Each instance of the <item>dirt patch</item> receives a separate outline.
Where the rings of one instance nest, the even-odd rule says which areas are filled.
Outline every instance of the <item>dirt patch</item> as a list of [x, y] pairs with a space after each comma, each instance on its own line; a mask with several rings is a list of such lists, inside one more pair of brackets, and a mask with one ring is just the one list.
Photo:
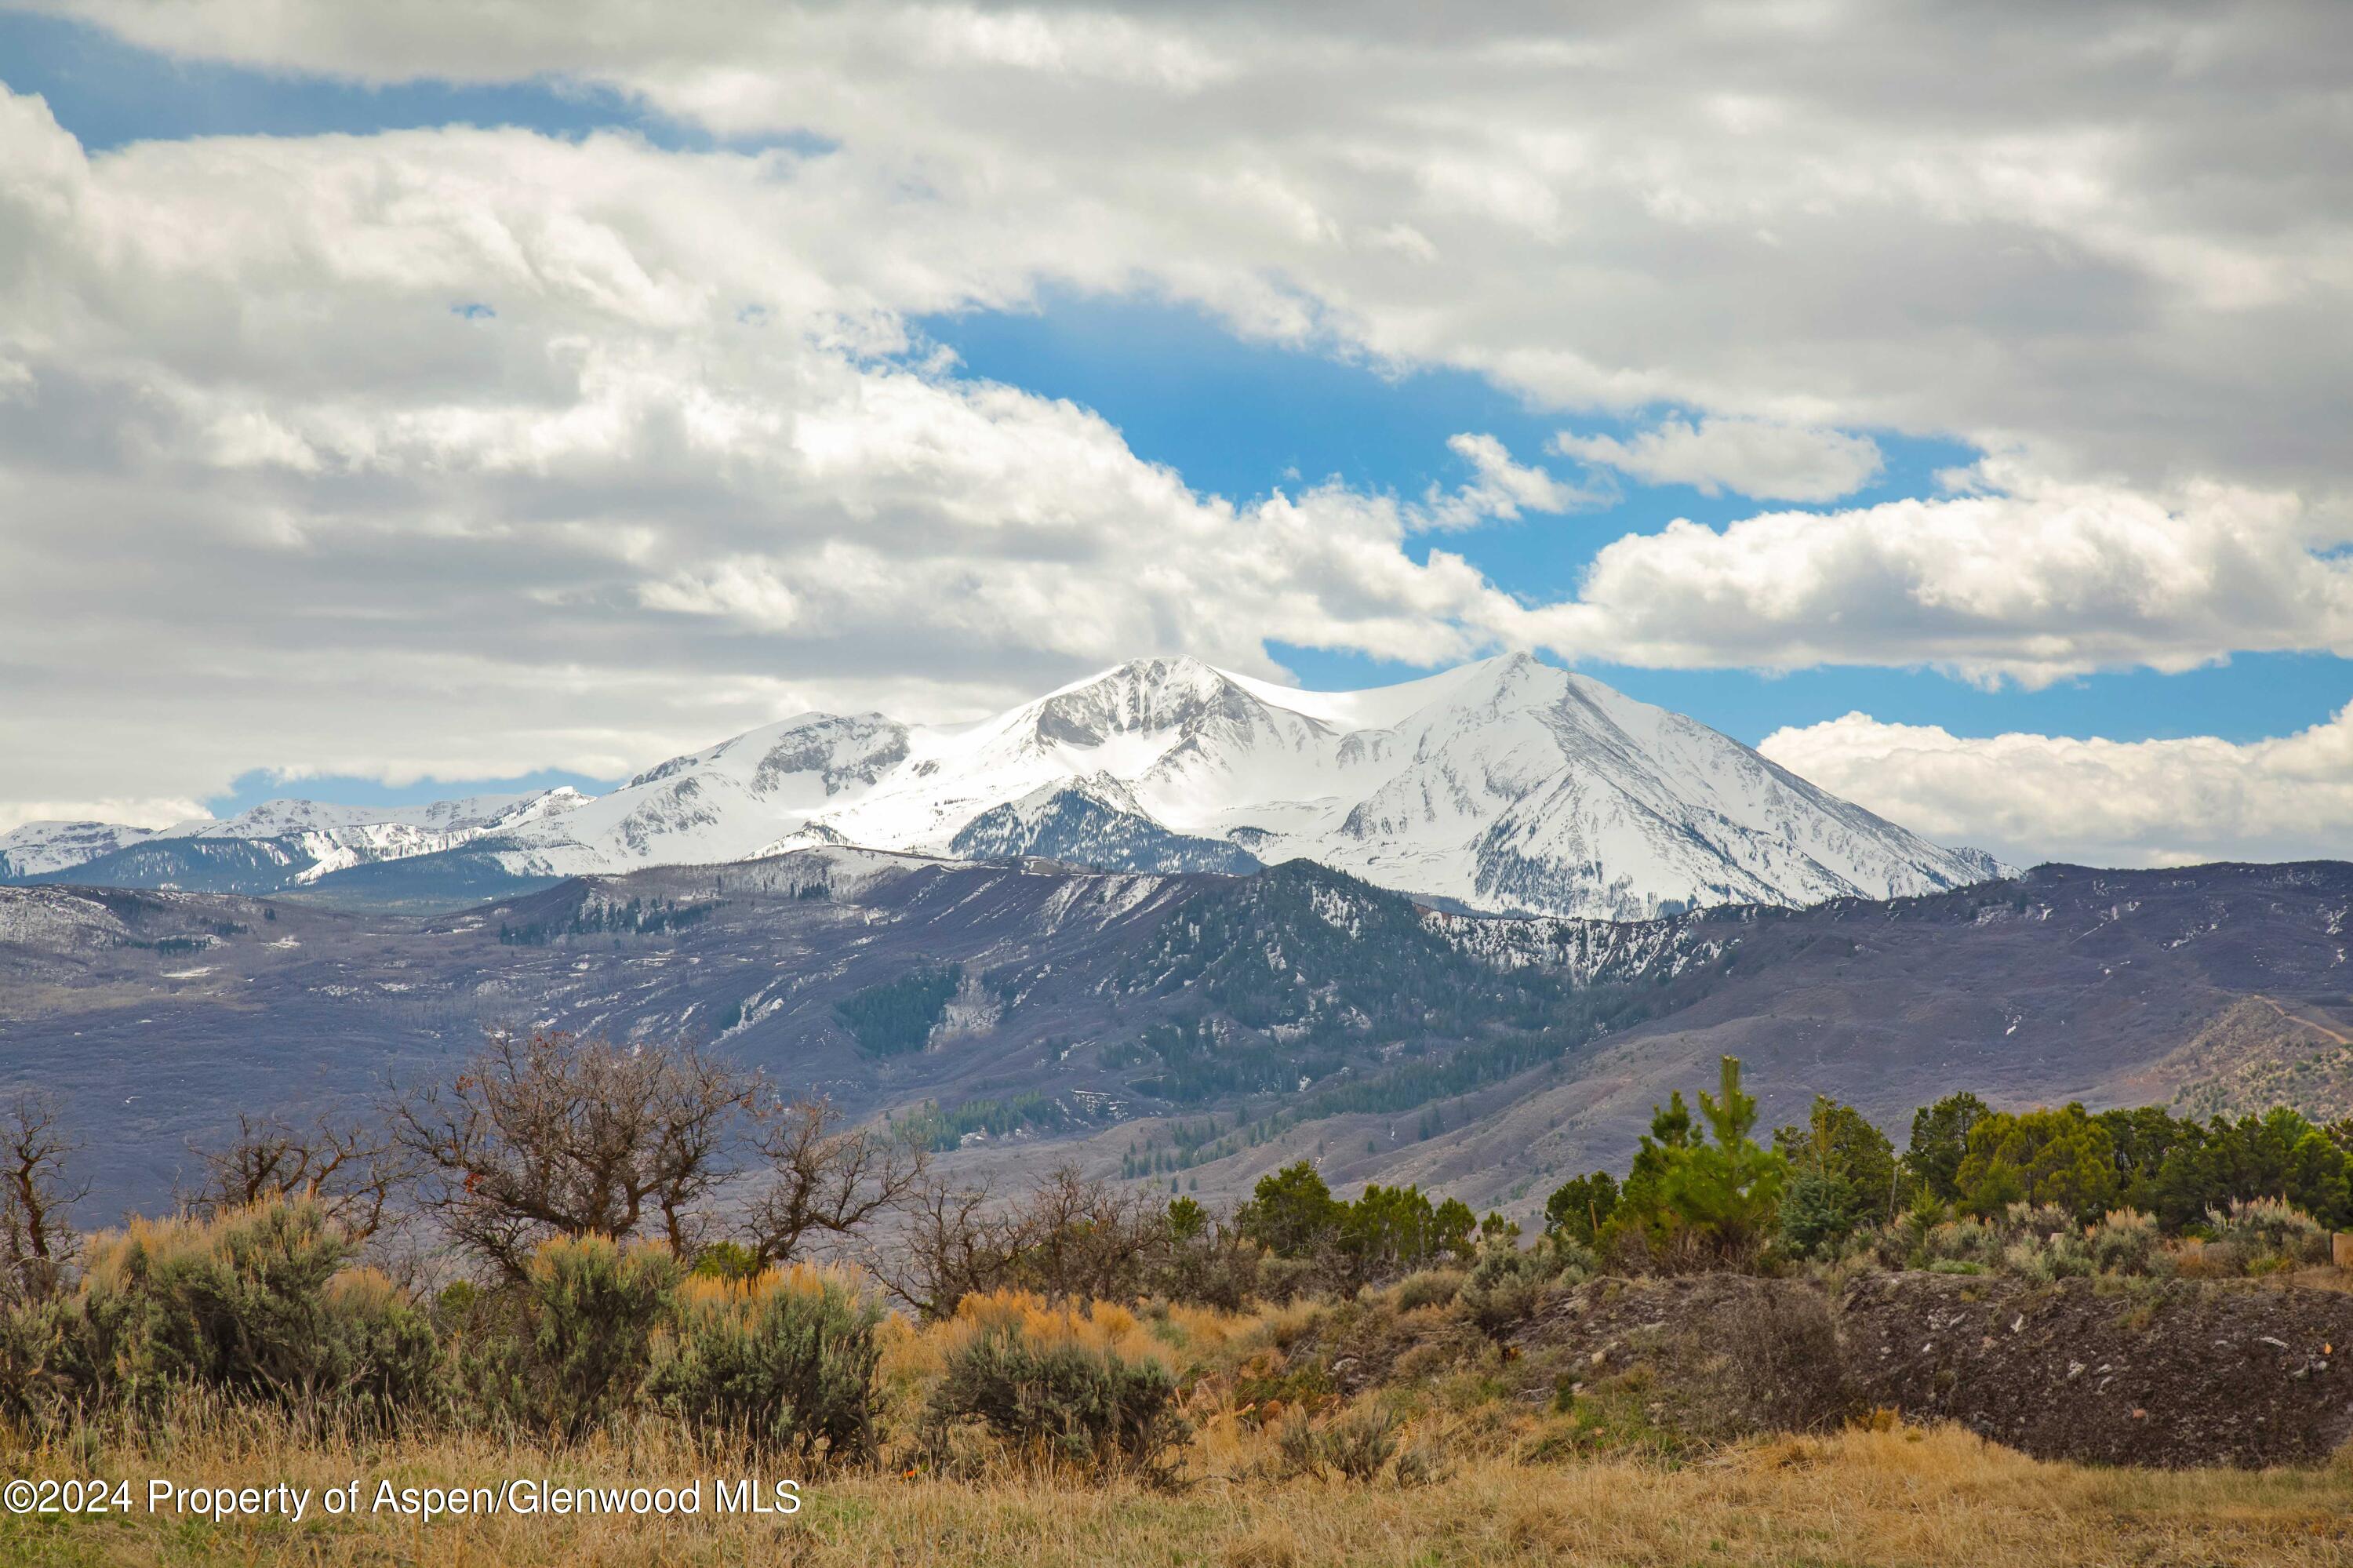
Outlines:
[[1824, 1429], [1884, 1406], [1915, 1420], [1949, 1420], [2038, 1457], [2162, 1467], [2219, 1464], [2256, 1467], [2320, 1461], [2353, 1437], [2353, 1297], [2340, 1291], [2257, 1281], [2073, 1279], [2044, 1285], [2011, 1278], [1903, 1272], [1862, 1277], [1834, 1304], [1811, 1282], [1723, 1276], [1590, 1282], [1549, 1305], [1512, 1338], [1528, 1363], [1591, 1386], [1640, 1372], [1653, 1381], [1652, 1414], [1707, 1436]]
[[1482, 1338], [1459, 1317], [1440, 1308], [1398, 1312], [1378, 1304], [1359, 1300], [1341, 1303], [1320, 1319], [1289, 1349], [1288, 1359], [1293, 1366], [1318, 1368], [1340, 1394], [1351, 1396], [1433, 1365], [1452, 1363], [1475, 1354]]
[[1604, 1279], [1579, 1286], [1543, 1309], [1511, 1340], [1529, 1366], [1556, 1370], [1570, 1393], [1640, 1372], [1656, 1380], [1650, 1410], [1653, 1417], [1700, 1436], [1730, 1437], [1762, 1431], [1819, 1431], [1837, 1427], [1862, 1407], [1847, 1386], [1832, 1305], [1825, 1292], [1811, 1283], [1724, 1274], [1651, 1279]]
[[1947, 1418], [2035, 1457], [2151, 1467], [2310, 1463], [2324, 1458], [2353, 1436], [2353, 1298], [2340, 1292], [2250, 1281], [2067, 1280], [2042, 1287], [2016, 1279], [1907, 1273], [1866, 1277], [1847, 1289], [1837, 1316], [1848, 1387], [1864, 1405], [1897, 1407], [1909, 1418]]

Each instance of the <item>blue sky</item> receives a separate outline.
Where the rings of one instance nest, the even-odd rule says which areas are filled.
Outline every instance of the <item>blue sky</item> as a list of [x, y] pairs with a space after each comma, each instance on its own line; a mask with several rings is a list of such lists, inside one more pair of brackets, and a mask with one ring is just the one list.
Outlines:
[[[1556, 432], [1630, 437], [1666, 417], [1700, 413], [1669, 405], [1605, 415], [1539, 408], [1473, 374], [1440, 368], [1392, 373], [1335, 344], [1313, 349], [1242, 340], [1201, 311], [1160, 298], [1046, 291], [1032, 310], [920, 317], [916, 355], [935, 344], [954, 350], [959, 376], [997, 381], [1097, 410], [1143, 459], [1172, 467], [1196, 491], [1244, 502], [1279, 488], [1294, 494], [1325, 479], [1408, 497], [1463, 483], [1471, 471], [1446, 445], [1459, 432], [1492, 433], [1517, 458], [1570, 481], [1592, 476], [1545, 448]], [[298, 69], [269, 70], [166, 58], [76, 22], [0, 11], [0, 81], [44, 96], [59, 123], [93, 154], [142, 141], [231, 134], [301, 137], [458, 123], [511, 125], [567, 138], [614, 127], [670, 150], [782, 145], [821, 154], [832, 143], [793, 128], [729, 141], [626, 91], [545, 76], [517, 83], [472, 85], [418, 80], [378, 86]], [[1588, 661], [1580, 667], [1637, 696], [1688, 713], [1746, 742], [1860, 709], [1884, 724], [1935, 725], [1970, 737], [2011, 731], [2127, 740], [2206, 736], [2244, 744], [2320, 723], [2353, 695], [2353, 662], [2326, 654], [2267, 652], [2170, 676], [2139, 669], [2072, 678], [2041, 689], [1980, 686], [1926, 669], [1662, 670]], [[1434, 548], [1461, 554], [1500, 588], [1533, 605], [1573, 597], [1597, 550], [1625, 535], [1654, 533], [1679, 517], [1718, 527], [1786, 504], [1672, 485], [1646, 485], [1617, 474], [1615, 504], [1409, 540], [1415, 558]], [[360, 778], [282, 779], [249, 770], [208, 802], [224, 813], [290, 790], [326, 800], [416, 801], [459, 792], [570, 783], [595, 789], [615, 780], [545, 769], [514, 779], [435, 779], [399, 789]], [[1939, 493], [1936, 474], [1981, 455], [1965, 442], [1863, 428], [1885, 458], [1879, 480], [1834, 507]], [[1275, 642], [1268, 646], [1309, 685], [1356, 686], [1419, 674], [1413, 667]]]
[[[634, 101], [613, 90], [552, 79], [522, 83], [471, 84], [428, 80], [371, 84], [314, 74], [266, 72], [206, 61], [177, 58], [127, 45], [97, 27], [70, 19], [0, 10], [0, 79], [17, 90], [43, 94], [59, 122], [92, 153], [134, 142], [198, 136], [356, 134], [446, 124], [511, 125], [556, 135], [576, 135], [601, 129], [626, 129], [664, 147], [701, 151], [722, 143], [708, 132]], [[817, 144], [812, 139], [771, 137], [726, 145]]]
[[[1071, 399], [1110, 418], [1139, 456], [1173, 466], [1197, 489], [1238, 500], [1334, 476], [1408, 494], [1461, 482], [1468, 469], [1444, 444], [1457, 431], [1490, 431], [1531, 461], [1557, 429], [1619, 435], [1649, 420], [1539, 410], [1471, 374], [1439, 369], [1390, 376], [1363, 364], [1238, 339], [1196, 312], [1149, 301], [1062, 298], [1032, 312], [934, 318], [923, 323], [932, 338], [955, 350], [965, 373]], [[2170, 675], [2145, 670], [2103, 673], [2031, 691], [2010, 683], [1992, 690], [1927, 670], [1821, 667], [1771, 674], [1736, 670], [1678, 671], [1592, 662], [1580, 667], [1632, 695], [1687, 713], [1751, 745], [1774, 730], [1860, 709], [1882, 719], [1982, 735], [2010, 729], [2132, 740], [2207, 734], [2242, 741], [2301, 728], [2325, 717], [2353, 694], [2353, 662], [2325, 655], [2238, 654], [2229, 664]], [[1602, 510], [1504, 523], [1430, 542], [1465, 556], [1509, 590], [1541, 599], [1567, 595], [1599, 548], [1626, 533], [1651, 533], [1679, 516], [1716, 526], [1767, 508], [1746, 498], [1619, 478], [1620, 504]], [[1887, 461], [1880, 482], [1836, 503], [1841, 507], [1936, 492], [1936, 472], [1973, 461], [1978, 453], [1960, 443], [1870, 431]], [[1413, 678], [1419, 671], [1312, 649], [1279, 648], [1304, 684], [1341, 687]]]

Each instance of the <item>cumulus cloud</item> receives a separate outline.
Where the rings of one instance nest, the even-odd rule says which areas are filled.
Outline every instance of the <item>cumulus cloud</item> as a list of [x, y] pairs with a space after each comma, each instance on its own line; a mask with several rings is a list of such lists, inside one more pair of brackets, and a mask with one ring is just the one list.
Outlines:
[[1939, 727], [1881, 723], [1859, 712], [1811, 726], [1780, 729], [1759, 747], [1775, 761], [1832, 790], [1943, 842], [1973, 843], [2022, 864], [2053, 859], [2092, 864], [2169, 865], [2224, 859], [2345, 858], [2353, 852], [2353, 705], [2294, 736], [2240, 744], [2207, 737], [2119, 742], [2023, 734], [1960, 738]]
[[[2213, 10], [2105, 5], [1945, 8], [1847, 4], [1734, 7], [1696, 0], [1612, 8], [1500, 5], [1444, 16], [1410, 5], [1238, 6], [705, 4], [682, 9], [612, 0], [554, 6], [265, 0], [47, 0], [150, 48], [363, 79], [588, 79], [731, 137], [811, 132], [925, 229], [953, 240], [959, 268], [1018, 291], [1037, 276], [1197, 300], [1248, 332], [1487, 374], [1550, 405], [1759, 417], [1799, 426], [1954, 433], [1992, 450], [2028, 441], [2054, 470], [2152, 484], [2198, 473], [2266, 486], [2344, 487], [2348, 473], [2336, 411], [2353, 400], [2353, 165], [2333, 155], [2353, 53], [2353, 13], [2325, 0]], [[948, 267], [944, 250], [904, 261], [878, 244], [878, 272]], [[832, 228], [804, 245], [870, 244], [872, 229]]]
[[1495, 520], [1519, 520], [1525, 513], [1555, 514], [1609, 503], [1612, 495], [1569, 483], [1541, 469], [1515, 462], [1503, 442], [1488, 433], [1460, 433], [1449, 439], [1449, 449], [1472, 467], [1473, 479], [1449, 493], [1434, 486], [1414, 519], [1424, 528], [1434, 530], [1463, 529]]
[[402, 779], [502, 775], [549, 765], [607, 777], [801, 707], [884, 707], [913, 716], [961, 716], [1136, 652], [1187, 651], [1269, 674], [1268, 635], [1429, 665], [1478, 652], [1517, 607], [1453, 554], [1403, 547], [1437, 513], [1496, 517], [1561, 503], [1567, 493], [1483, 437], [1470, 442], [1471, 481], [1422, 504], [1333, 484], [1237, 508], [1135, 457], [1098, 415], [1005, 386], [953, 379], [907, 349], [903, 313], [970, 301], [972, 281], [914, 248], [879, 280], [867, 254], [796, 243], [844, 207], [891, 195], [840, 187], [839, 164], [786, 154], [673, 156], [622, 136], [566, 143], [510, 131], [145, 144], [90, 160], [33, 100], [0, 95], [0, 340], [25, 371], [0, 440], [10, 528], [0, 532], [0, 662], [15, 672], [0, 723], [12, 793], [37, 800], [95, 798], [124, 786], [200, 796], [255, 766]]
[[[2348, 649], [2345, 406], [2353, 401], [2353, 169], [2330, 157], [2348, 57], [2343, 8], [2248, 7], [2214, 16], [2022, 6], [1998, 26], [1914, 7], [1647, 5], [1563, 23], [1557, 7], [1303, 9], [918, 6], [325, 5], [291, 0], [59, 1], [139, 42], [182, 54], [358, 77], [600, 82], [661, 111], [774, 152], [675, 154], [617, 133], [569, 141], [504, 130], [153, 143], [89, 157], [36, 101], [0, 92], [0, 753], [22, 800], [195, 797], [259, 765], [413, 779], [559, 767], [607, 776], [804, 705], [958, 716], [1134, 652], [1183, 650], [1269, 674], [1268, 638], [1428, 665], [1505, 645], [1662, 665], [1936, 662], [1988, 681], [2142, 662], [2174, 669], [2247, 648]], [[1868, 461], [1858, 429], [1942, 433], [2021, 456], [1959, 495], [1620, 538], [1563, 604], [1504, 593], [1430, 533], [1589, 505], [1591, 491], [1466, 433], [1466, 483], [1402, 500], [1335, 483], [1240, 507], [1197, 493], [1084, 408], [945, 375], [907, 327], [936, 313], [1029, 306], [1050, 289], [1190, 301], [1241, 331], [1401, 370], [1436, 364], [1480, 373], [1547, 410], [1687, 413], [1578, 457], [1610, 471], [1813, 501]]]
[[1882, 455], [1870, 438], [1769, 419], [1711, 417], [1694, 422], [1671, 418], [1625, 441], [1607, 436], [1580, 437], [1564, 430], [1552, 440], [1552, 450], [1620, 471], [1648, 483], [1689, 485], [1712, 497], [1725, 491], [1761, 499], [1825, 503], [1854, 493], [1874, 479], [1882, 469]]
[[1767, 513], [1716, 529], [1680, 520], [1657, 534], [1621, 536], [1599, 552], [1574, 603], [1531, 613], [1527, 633], [1562, 650], [1662, 666], [1934, 663], [1978, 681], [2015, 680], [2031, 684], [2119, 664], [2183, 671], [2243, 650], [2318, 649], [2353, 655], [2353, 559], [2313, 546], [2343, 537], [2309, 515], [2293, 494], [2205, 482], [2155, 495], [2112, 484], [2063, 482], [2005, 464], [1988, 463], [1977, 477], [2001, 487], [1830, 513]]

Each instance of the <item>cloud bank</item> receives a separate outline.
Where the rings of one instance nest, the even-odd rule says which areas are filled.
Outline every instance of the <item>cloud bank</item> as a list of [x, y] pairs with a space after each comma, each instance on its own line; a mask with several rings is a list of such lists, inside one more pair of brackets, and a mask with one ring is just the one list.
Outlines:
[[[564, 768], [606, 777], [805, 705], [955, 717], [1132, 653], [1182, 651], [1270, 674], [1269, 640], [1430, 665], [1505, 646], [1658, 667], [1932, 664], [1980, 682], [2041, 683], [2105, 667], [2183, 668], [2256, 648], [2353, 652], [2353, 471], [2340, 427], [2353, 376], [2353, 171], [2340, 159], [2350, 16], [2342, 7], [2030, 7], [1971, 16], [1859, 5], [1642, 7], [1565, 26], [1552, 6], [1446, 16], [1409, 6], [1166, 7], [343, 5], [270, 0], [103, 0], [58, 7], [174, 54], [363, 78], [594, 81], [732, 140], [716, 153], [493, 129], [159, 143], [90, 156], [35, 98], [0, 91], [0, 815], [58, 802], [199, 798], [255, 767], [409, 779]], [[1558, 467], [1473, 429], [1454, 437], [1463, 483], [1412, 497], [1338, 482], [1243, 502], [1200, 493], [1081, 407], [951, 375], [907, 324], [944, 312], [1027, 308], [1054, 290], [1197, 303], [1239, 333], [1394, 367], [1472, 370], [1559, 418]], [[1471, 566], [1461, 534], [1488, 526], [1594, 531], [1611, 482], [1672, 483], [1757, 499], [1754, 516], [1611, 538], [1565, 598], [1524, 597]], [[1837, 508], [1881, 470], [1875, 431], [1939, 435], [1997, 454], [1945, 493]]]
[[2049, 859], [2099, 865], [2174, 865], [2228, 859], [2343, 858], [2353, 837], [2353, 705], [2328, 720], [2293, 736], [2239, 745], [2207, 736], [2120, 743], [2025, 734], [1963, 739], [1939, 727], [1883, 724], [1861, 714], [1773, 734], [1760, 747], [1767, 756], [1818, 783], [1942, 842], [1974, 843], [2022, 864]]

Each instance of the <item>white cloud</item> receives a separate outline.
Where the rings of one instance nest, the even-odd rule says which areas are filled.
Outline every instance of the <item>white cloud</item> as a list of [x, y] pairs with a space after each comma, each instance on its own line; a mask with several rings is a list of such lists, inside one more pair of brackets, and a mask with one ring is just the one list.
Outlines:
[[1564, 503], [1569, 493], [1485, 438], [1471, 438], [1472, 480], [1421, 504], [1330, 485], [1238, 509], [1136, 458], [1103, 419], [1073, 405], [897, 362], [902, 313], [969, 299], [968, 280], [934, 273], [918, 249], [879, 275], [869, 249], [801, 246], [877, 193], [840, 188], [838, 165], [786, 155], [675, 157], [619, 136], [570, 143], [507, 131], [146, 144], [88, 160], [34, 101], [0, 95], [0, 344], [26, 368], [17, 415], [0, 428], [0, 662], [13, 672], [0, 726], [10, 796], [55, 801], [124, 789], [202, 797], [256, 765], [386, 778], [499, 776], [550, 765], [607, 777], [806, 705], [956, 716], [1136, 652], [1189, 651], [1271, 674], [1267, 636], [1428, 664], [1478, 652], [1517, 607], [1453, 554], [1404, 549], [1436, 517], [1504, 517]]
[[1473, 468], [1473, 480], [1449, 493], [1433, 485], [1423, 506], [1413, 515], [1419, 526], [1435, 531], [1473, 527], [1493, 520], [1519, 520], [1525, 513], [1555, 514], [1605, 503], [1613, 497], [1567, 482], [1540, 469], [1514, 462], [1504, 443], [1489, 434], [1461, 433], [1449, 438], [1448, 448]]
[[1579, 437], [1564, 430], [1552, 442], [1552, 450], [1620, 471], [1648, 483], [1689, 485], [1710, 496], [1727, 491], [1761, 499], [1824, 503], [1851, 493], [1874, 480], [1883, 468], [1880, 450], [1868, 437], [1769, 419], [1708, 417], [1695, 423], [1670, 417], [1626, 442], [1608, 436]]
[[1623, 536], [1600, 550], [1572, 604], [1533, 611], [1521, 633], [1571, 654], [1663, 666], [1934, 663], [1982, 682], [2009, 678], [2033, 684], [2105, 667], [2141, 665], [2179, 672], [2246, 650], [2319, 649], [2353, 655], [2353, 559], [2312, 549], [2337, 537], [2291, 495], [2202, 482], [2160, 497], [2111, 484], [2059, 482], [2010, 465], [1987, 463], [1978, 476], [2004, 487], [1947, 497], [1904, 500], [1829, 514], [1768, 513], [1716, 529], [1681, 520], [1654, 535]]
[[2289, 736], [2234, 744], [2209, 736], [2127, 743], [2022, 734], [1964, 739], [1939, 727], [1883, 724], [1859, 713], [1808, 727], [1782, 729], [1766, 739], [1759, 749], [1803, 777], [1944, 842], [1976, 844], [2022, 864], [2050, 859], [2093, 864], [2168, 865], [2226, 859], [2353, 858], [2353, 705], [2327, 721]]
[[212, 813], [197, 801], [185, 799], [132, 799], [109, 797], [69, 800], [0, 800], [0, 835], [27, 823], [40, 821], [75, 822], [99, 821], [155, 830], [185, 821], [209, 818]]
[[146, 45], [182, 54], [383, 80], [566, 78], [601, 83], [730, 136], [809, 132], [833, 140], [844, 185], [892, 193], [849, 227], [801, 232], [804, 248], [868, 247], [885, 289], [917, 273], [1018, 295], [1040, 280], [1198, 300], [1250, 332], [1342, 344], [1380, 361], [1467, 367], [1558, 406], [1637, 409], [1660, 404], [1807, 426], [1955, 434], [1991, 450], [2026, 441], [2053, 471], [2156, 484], [2192, 475], [2317, 491], [2348, 482], [2337, 411], [2353, 400], [2353, 167], [2331, 155], [2353, 30], [2341, 6], [2295, 4], [2162, 15], [2021, 5], [1980, 11], [1840, 4], [1738, 7], [1686, 0], [1606, 10], [1502, 5], [1434, 22], [1426, 8], [1098, 5], [649, 4], [354, 5], [311, 0], [50, 0]]
[[[732, 136], [813, 132], [828, 154], [671, 154], [619, 134], [571, 142], [501, 130], [153, 143], [89, 159], [33, 100], [0, 93], [0, 717], [12, 799], [199, 796], [259, 763], [411, 779], [561, 767], [607, 776], [805, 705], [969, 714], [1114, 657], [1180, 649], [1265, 672], [1267, 638], [1428, 664], [1506, 644], [1660, 665], [1937, 662], [1984, 680], [2145, 662], [2170, 670], [2253, 647], [2351, 650], [2347, 581], [2353, 170], [2328, 155], [2348, 54], [2332, 13], [2276, 6], [2117, 26], [2094, 7], [2021, 7], [1997, 26], [1915, 6], [1492, 8], [1435, 23], [1415, 7], [985, 10], [964, 6], [340, 5], [289, 0], [101, 0], [66, 7], [178, 53], [361, 77], [598, 81]], [[1587, 505], [1586, 492], [1476, 436], [1457, 439], [1470, 482], [1416, 500], [1329, 485], [1236, 509], [1145, 461], [1088, 411], [901, 361], [915, 317], [1033, 303], [1058, 289], [1192, 301], [1242, 330], [1401, 370], [1438, 364], [1484, 374], [1545, 408], [1691, 412], [1588, 461], [1759, 494], [1820, 500], [1867, 457], [1853, 429], [1947, 434], [2023, 457], [1967, 494], [1617, 540], [1567, 604], [1523, 603], [1419, 533]]]

